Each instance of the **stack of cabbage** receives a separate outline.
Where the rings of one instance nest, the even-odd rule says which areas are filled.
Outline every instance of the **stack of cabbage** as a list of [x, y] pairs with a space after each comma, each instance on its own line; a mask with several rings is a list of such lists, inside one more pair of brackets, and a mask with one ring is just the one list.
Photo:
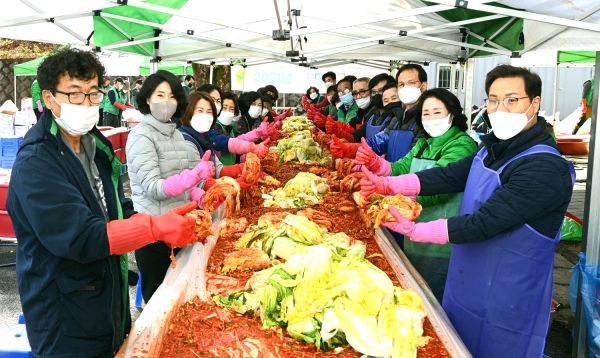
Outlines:
[[289, 180], [283, 188], [278, 188], [270, 193], [262, 195], [264, 202], [264, 207], [277, 206], [281, 208], [302, 208], [306, 206], [315, 205], [321, 203], [324, 197], [329, 191], [329, 186], [326, 179], [320, 177], [314, 174], [305, 172], [300, 172], [293, 178]]
[[311, 229], [301, 234], [293, 233], [302, 226], [288, 223], [285, 232], [271, 233], [266, 240], [262, 234], [262, 249], [267, 248], [267, 241], [275, 237], [270, 251], [273, 257], [278, 238], [286, 236], [286, 241], [302, 242], [295, 251], [291, 245], [285, 250], [286, 262], [255, 273], [248, 282], [245, 290], [226, 296], [214, 296], [213, 300], [219, 305], [243, 314], [249, 312], [260, 314], [264, 329], [282, 327], [294, 338], [317, 346], [321, 351], [342, 350], [344, 345], [349, 344], [358, 352], [373, 357], [416, 357], [417, 348], [427, 343], [428, 338], [423, 336], [422, 326], [426, 313], [420, 297], [410, 290], [394, 287], [388, 276], [364, 258], [366, 248], [361, 242], [342, 249], [324, 240], [320, 243], [318, 232], [313, 233], [315, 237], [309, 238]]
[[331, 163], [331, 158], [324, 155], [322, 149], [319, 144], [314, 141], [310, 130], [300, 130], [289, 133], [287, 137], [279, 140], [277, 146], [270, 147], [270, 150], [279, 154], [281, 162], [296, 162], [308, 164], [314, 164], [327, 165]]
[[306, 130], [310, 130], [315, 125], [311, 121], [304, 117], [293, 116], [295, 117], [289, 117], [283, 120], [281, 131], [284, 132], [292, 132]]

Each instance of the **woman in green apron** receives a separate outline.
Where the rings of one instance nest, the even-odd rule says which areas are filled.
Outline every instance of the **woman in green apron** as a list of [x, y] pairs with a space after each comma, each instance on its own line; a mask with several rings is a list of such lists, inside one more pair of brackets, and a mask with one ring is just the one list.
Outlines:
[[[477, 148], [475, 141], [466, 133], [467, 127], [467, 119], [457, 97], [445, 89], [438, 88], [424, 91], [419, 100], [420, 105], [416, 108], [417, 123], [422, 125], [426, 132], [426, 137], [419, 140], [408, 154], [396, 162], [390, 163], [378, 156], [364, 143], [358, 150], [356, 157], [358, 161], [367, 162], [366, 167], [377, 174], [387, 176], [397, 176], [410, 173], [414, 173], [434, 167], [445, 166], [449, 163], [455, 162], [475, 152]], [[436, 298], [441, 302], [446, 279], [451, 249], [451, 244], [441, 245], [413, 242], [404, 237], [404, 251], [413, 265], [429, 285]], [[455, 193], [430, 196], [417, 196], [417, 201], [423, 206], [423, 210], [415, 222], [426, 222], [456, 216], [459, 211], [463, 193]], [[363, 187], [363, 192], [368, 188]]]

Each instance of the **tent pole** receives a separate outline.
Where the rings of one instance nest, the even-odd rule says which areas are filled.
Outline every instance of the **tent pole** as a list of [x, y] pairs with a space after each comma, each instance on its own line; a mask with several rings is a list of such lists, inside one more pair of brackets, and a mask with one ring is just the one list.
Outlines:
[[[600, 214], [600, 205], [597, 204], [600, 199], [600, 187], [597, 185], [593, 186], [594, 178], [598, 181], [598, 174], [597, 172], [600, 167], [600, 142], [597, 137], [598, 131], [600, 128], [597, 123], [598, 113], [599, 115], [598, 105], [593, 105], [592, 110], [590, 145], [589, 144], [588, 165], [584, 210], [584, 222], [581, 245], [581, 251], [586, 254], [586, 263], [593, 266], [597, 266], [600, 253], [600, 225], [598, 225], [598, 218]], [[574, 329], [574, 340], [572, 356], [575, 357], [587, 355], [586, 344], [587, 346], [587, 326], [582, 310], [581, 283], [582, 279], [579, 273], [579, 286], [577, 292], [576, 319]], [[596, 51], [595, 74], [595, 78], [600, 78], [600, 51]], [[600, 95], [600, 84], [597, 80], [594, 84], [593, 95], [596, 100]]]
[[16, 105], [17, 101], [17, 97], [16, 84], [17, 86], [16, 82], [16, 79], [17, 77], [15, 73], [14, 75], [14, 83], [13, 81], [14, 85], [14, 104]]
[[[557, 106], [559, 87], [559, 62], [557, 61], [555, 73], [555, 90], [554, 94], [553, 113], [553, 125], [555, 128], [556, 124], [557, 116], [556, 117]], [[558, 57], [558, 52], [557, 55]]]
[[450, 92], [456, 95], [456, 88], [455, 84], [456, 80], [456, 63], [451, 63], [450, 66], [450, 81], [449, 88]]
[[466, 75], [464, 95], [464, 111], [468, 121], [468, 128], [472, 130], [471, 113], [471, 108], [473, 104], [473, 95], [474, 73], [474, 64], [475, 60], [473, 58], [469, 58], [466, 62]]
[[209, 82], [211, 84], [213, 84], [213, 66], [212, 61], [210, 65]]

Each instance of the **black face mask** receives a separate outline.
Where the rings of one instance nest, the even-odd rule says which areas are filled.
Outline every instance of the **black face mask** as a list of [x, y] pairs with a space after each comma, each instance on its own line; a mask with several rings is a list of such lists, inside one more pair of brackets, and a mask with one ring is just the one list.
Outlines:
[[373, 101], [373, 103], [377, 109], [383, 109], [384, 107], [382, 100], [382, 94], [377, 94], [372, 97]]
[[395, 108], [398, 108], [402, 106], [402, 102], [398, 101], [399, 102], [393, 102], [389, 103], [383, 108], [386, 112], [390, 111]]

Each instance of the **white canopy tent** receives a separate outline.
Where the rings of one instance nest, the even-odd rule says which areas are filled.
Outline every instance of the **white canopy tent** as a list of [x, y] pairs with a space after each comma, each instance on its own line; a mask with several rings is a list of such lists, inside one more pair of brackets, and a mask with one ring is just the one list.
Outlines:
[[[383, 70], [391, 68], [390, 61], [439, 62], [465, 62], [467, 83], [474, 81], [473, 57], [494, 54], [516, 57], [533, 50], [596, 50], [600, 55], [600, 3], [596, 0], [501, 0], [494, 2], [483, 0], [430, 0], [431, 6], [417, 0], [332, 1], [302, 0], [261, 0], [253, 1], [231, 0], [226, 3], [182, 0], [6, 0], [5, 9], [0, 15], [0, 37], [94, 46], [98, 51], [115, 50], [151, 56], [158, 61], [162, 59], [214, 64], [228, 64], [234, 59], [255, 59], [246, 61], [246, 66], [276, 62], [294, 63], [315, 68], [332, 67], [353, 62]], [[586, 200], [584, 237], [582, 248], [587, 254], [589, 263], [596, 266], [600, 252], [600, 187], [594, 184], [600, 181], [600, 142], [593, 136], [590, 145]], [[594, 90], [595, 103], [593, 117], [598, 118], [598, 90], [600, 83], [596, 82]], [[469, 108], [472, 86], [467, 86], [465, 108]], [[596, 78], [600, 74], [600, 56], [596, 56]], [[597, 121], [592, 122], [592, 132], [598, 134]], [[584, 343], [580, 334], [579, 347]]]

